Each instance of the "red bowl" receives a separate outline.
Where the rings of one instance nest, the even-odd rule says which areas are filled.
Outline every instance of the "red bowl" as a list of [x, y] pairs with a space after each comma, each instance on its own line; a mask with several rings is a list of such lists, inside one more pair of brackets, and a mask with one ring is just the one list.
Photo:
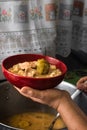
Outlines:
[[[67, 71], [67, 68], [65, 64], [61, 61], [55, 58], [51, 57], [38, 54], [18, 54], [20, 55], [15, 55], [8, 57], [7, 58], [3, 60], [2, 65], [2, 71], [7, 80], [12, 84], [18, 87], [18, 88], [22, 88], [23, 86], [27, 86], [37, 89], [44, 90], [42, 89], [47, 89], [55, 87], [63, 80], [65, 75]], [[62, 75], [54, 77], [44, 78], [38, 78], [26, 77], [17, 75], [10, 72], [7, 70], [10, 68], [14, 65], [18, 63], [24, 62], [27, 61], [34, 61], [38, 59], [40, 59], [43, 58], [49, 62], [51, 64], [53, 64], [62, 71]]]

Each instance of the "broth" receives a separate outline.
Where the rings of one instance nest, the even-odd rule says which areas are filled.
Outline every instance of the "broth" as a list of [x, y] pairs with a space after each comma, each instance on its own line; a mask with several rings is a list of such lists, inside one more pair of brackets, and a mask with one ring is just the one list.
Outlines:
[[[40, 112], [28, 112], [26, 113], [18, 114], [8, 118], [1, 122], [3, 123], [13, 127], [20, 128], [26, 130], [48, 130], [48, 128], [50, 124], [54, 118], [54, 115], [52, 114]], [[65, 127], [65, 125], [61, 118], [59, 117], [56, 122], [54, 126], [54, 130], [57, 130]]]

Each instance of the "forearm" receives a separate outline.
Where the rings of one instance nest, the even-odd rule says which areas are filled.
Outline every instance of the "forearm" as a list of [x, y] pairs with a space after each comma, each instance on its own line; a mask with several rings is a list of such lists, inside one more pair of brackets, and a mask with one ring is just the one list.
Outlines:
[[86, 116], [80, 109], [76, 104], [73, 100], [72, 102], [72, 99], [67, 97], [68, 96], [64, 97], [63, 97], [59, 106], [58, 109], [57, 109], [64, 121], [69, 130], [87, 130], [87, 117]]

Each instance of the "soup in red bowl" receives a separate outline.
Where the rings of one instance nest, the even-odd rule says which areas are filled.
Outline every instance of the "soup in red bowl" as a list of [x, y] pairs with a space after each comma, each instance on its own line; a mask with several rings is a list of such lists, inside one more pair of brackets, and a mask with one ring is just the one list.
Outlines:
[[41, 90], [46, 89], [52, 88], [57, 86], [58, 84], [62, 82], [67, 71], [67, 66], [61, 61], [55, 58], [49, 56], [45, 56], [40, 54], [20, 54], [16, 55], [10, 56], [6, 58], [2, 61], [2, 71], [7, 80], [12, 84], [20, 88], [24, 87], [22, 86], [28, 86], [37, 89]]

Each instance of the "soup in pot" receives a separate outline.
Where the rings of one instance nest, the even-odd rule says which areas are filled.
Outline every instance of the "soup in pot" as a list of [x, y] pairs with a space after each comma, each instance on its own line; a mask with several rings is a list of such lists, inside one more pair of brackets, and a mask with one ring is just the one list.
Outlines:
[[[54, 118], [54, 115], [52, 114], [40, 112], [26, 112], [28, 113], [24, 113], [16, 115], [15, 115], [6, 119], [3, 121], [2, 121], [3, 123], [13, 127], [20, 128], [24, 130], [48, 130], [48, 128], [50, 125], [50, 124]], [[58, 130], [65, 127], [65, 125], [61, 118], [59, 117], [56, 122], [54, 126], [54, 129], [52, 130]]]

